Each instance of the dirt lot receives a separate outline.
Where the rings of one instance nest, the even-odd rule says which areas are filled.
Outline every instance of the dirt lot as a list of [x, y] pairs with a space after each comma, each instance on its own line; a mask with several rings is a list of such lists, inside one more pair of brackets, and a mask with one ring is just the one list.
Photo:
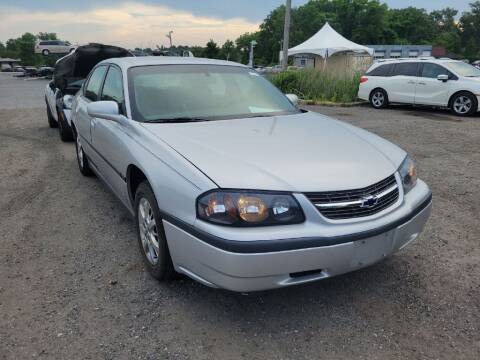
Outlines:
[[121, 205], [99, 180], [82, 178], [77, 168], [73, 144], [60, 142], [57, 131], [48, 128], [43, 99], [44, 80], [23, 81], [0, 73], [0, 258], [0, 359], [321, 359], [480, 359], [480, 118], [460, 119], [446, 113], [406, 108], [375, 111], [367, 107], [314, 109], [372, 131], [402, 146], [418, 160], [421, 178], [431, 185], [434, 196], [434, 210], [426, 231], [413, 245], [383, 262], [364, 270], [308, 285], [245, 295], [210, 289], [187, 279], [165, 284], [156, 282], [145, 273], [137, 247], [133, 221]]

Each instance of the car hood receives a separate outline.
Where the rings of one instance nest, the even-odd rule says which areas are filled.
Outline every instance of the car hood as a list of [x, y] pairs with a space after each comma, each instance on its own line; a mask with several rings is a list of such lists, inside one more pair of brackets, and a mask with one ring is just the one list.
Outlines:
[[303, 192], [352, 189], [365, 187], [375, 183], [393, 174], [405, 156], [405, 152], [394, 145], [372, 134], [336, 120], [317, 114], [308, 112], [303, 114], [258, 118], [253, 118], [177, 124], [143, 124], [160, 140], [166, 143], [200, 170], [221, 188], [231, 188]]
[[129, 51], [124, 48], [108, 45], [92, 43], [87, 45], [77, 47], [74, 51], [58, 60], [55, 65], [54, 74], [54, 78], [55, 86], [61, 90], [64, 94], [69, 92], [65, 91], [71, 83], [86, 78], [95, 65], [106, 59], [112, 58], [116, 58], [133, 56]]

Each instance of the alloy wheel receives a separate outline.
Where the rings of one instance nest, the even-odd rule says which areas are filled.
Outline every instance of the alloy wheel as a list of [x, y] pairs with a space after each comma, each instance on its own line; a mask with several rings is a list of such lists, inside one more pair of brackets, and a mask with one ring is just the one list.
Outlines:
[[156, 222], [152, 208], [149, 202], [146, 198], [142, 197], [138, 204], [138, 221], [141, 241], [143, 250], [147, 259], [152, 265], [156, 265], [159, 259], [160, 246], [159, 243], [159, 237]]
[[455, 112], [462, 115], [469, 113], [472, 107], [472, 101], [468, 96], [462, 95], [455, 99], [453, 106]]
[[383, 106], [385, 100], [385, 96], [382, 92], [378, 91], [379, 92], [375, 92], [372, 97], [372, 102], [375, 107], [379, 107]]

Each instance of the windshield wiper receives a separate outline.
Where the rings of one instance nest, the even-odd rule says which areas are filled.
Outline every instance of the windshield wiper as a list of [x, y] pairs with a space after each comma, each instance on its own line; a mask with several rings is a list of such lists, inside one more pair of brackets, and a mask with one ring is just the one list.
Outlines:
[[167, 118], [163, 119], [149, 120], [145, 122], [150, 123], [180, 123], [195, 122], [199, 122], [208, 121], [210, 120], [205, 118], [189, 117], [175, 117], [173, 118]]

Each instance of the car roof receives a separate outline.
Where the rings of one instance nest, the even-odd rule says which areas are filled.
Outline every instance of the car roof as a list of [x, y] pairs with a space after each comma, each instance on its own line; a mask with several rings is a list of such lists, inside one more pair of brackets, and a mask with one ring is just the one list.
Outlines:
[[385, 59], [381, 59], [374, 62], [375, 65], [388, 64], [394, 63], [413, 62], [423, 62], [442, 63], [461, 62], [461, 61], [448, 58], [444, 58], [424, 57], [421, 57], [417, 58], [405, 58]]
[[99, 64], [109, 63], [110, 64], [115, 64], [124, 69], [140, 66], [163, 65], [215, 65], [228, 66], [247, 67], [244, 65], [239, 63], [222, 60], [190, 57], [181, 57], [159, 56], [146, 56], [142, 57], [135, 57], [113, 58], [101, 61]]

